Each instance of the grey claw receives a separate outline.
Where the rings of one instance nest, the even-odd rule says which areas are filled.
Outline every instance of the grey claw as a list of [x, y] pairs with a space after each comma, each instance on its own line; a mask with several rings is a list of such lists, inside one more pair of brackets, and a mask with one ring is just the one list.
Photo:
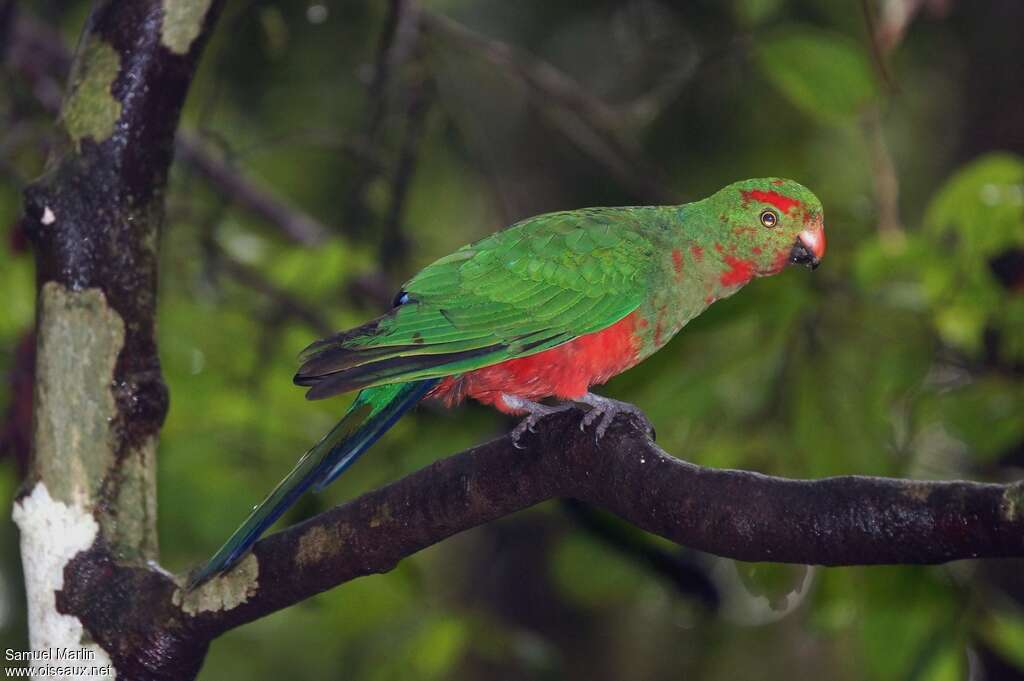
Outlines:
[[591, 408], [581, 421], [581, 430], [597, 422], [597, 426], [595, 430], [595, 442], [599, 442], [604, 436], [618, 414], [625, 413], [638, 418], [644, 425], [649, 437], [653, 438], [653, 428], [640, 409], [632, 405], [587, 393], [580, 401], [591, 406]]
[[514, 446], [518, 449], [526, 449], [518, 443], [522, 435], [527, 432], [536, 433], [536, 427], [542, 419], [549, 415], [563, 411], [569, 407], [565, 405], [551, 407], [513, 396], [503, 395], [504, 403], [514, 409], [527, 412], [527, 416], [512, 430], [511, 435]]

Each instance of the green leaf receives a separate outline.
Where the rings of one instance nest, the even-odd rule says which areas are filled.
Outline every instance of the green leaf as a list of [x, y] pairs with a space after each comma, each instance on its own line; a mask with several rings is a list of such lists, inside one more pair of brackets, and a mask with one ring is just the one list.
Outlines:
[[1024, 669], [1024, 618], [1019, 612], [1014, 615], [1007, 613], [993, 613], [982, 630], [982, 636], [985, 640], [998, 654], [1018, 667]]
[[768, 21], [779, 12], [783, 4], [782, 0], [733, 0], [732, 11], [738, 23], [745, 26], [754, 26]]
[[792, 25], [766, 35], [760, 40], [755, 52], [757, 61], [767, 78], [798, 108], [823, 122], [832, 123], [844, 123], [849, 121], [878, 96], [868, 59], [856, 42], [841, 34], [811, 27]]
[[994, 255], [1007, 247], [1024, 245], [1024, 158], [1008, 153], [994, 153], [983, 156], [961, 168], [937, 193], [927, 209], [925, 223], [928, 233], [935, 238], [956, 246], [963, 256], [981, 256]]
[[923, 237], [928, 238], [933, 257], [922, 263], [920, 274], [932, 306], [935, 327], [946, 343], [972, 353], [980, 352], [985, 329], [997, 330], [1005, 340], [1001, 351], [1004, 357], [1014, 360], [1024, 359], [1024, 350], [1019, 341], [1024, 333], [1024, 309], [1019, 296], [1005, 288], [993, 275], [991, 260], [1009, 250], [1024, 248], [1024, 159], [1011, 154], [997, 153], [983, 156], [962, 168], [949, 179], [933, 198], [925, 213]]

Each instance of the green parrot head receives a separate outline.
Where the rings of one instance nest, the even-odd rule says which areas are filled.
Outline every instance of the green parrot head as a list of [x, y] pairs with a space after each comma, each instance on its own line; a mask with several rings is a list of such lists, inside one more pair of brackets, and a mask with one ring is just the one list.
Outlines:
[[713, 246], [730, 266], [754, 276], [764, 276], [777, 273], [789, 264], [802, 264], [816, 269], [824, 254], [826, 244], [821, 203], [815, 195], [796, 181], [778, 178], [761, 178], [741, 181], [727, 186], [709, 198], [711, 216], [720, 222], [714, 230], [715, 240]]

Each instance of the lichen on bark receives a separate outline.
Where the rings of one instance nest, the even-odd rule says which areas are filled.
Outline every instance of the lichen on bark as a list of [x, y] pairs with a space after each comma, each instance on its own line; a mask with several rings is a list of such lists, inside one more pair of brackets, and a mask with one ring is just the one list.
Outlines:
[[117, 51], [97, 36], [89, 35], [87, 44], [82, 50], [80, 56], [75, 62], [70, 78], [68, 94], [62, 108], [61, 121], [65, 130], [77, 146], [86, 136], [99, 143], [112, 135], [123, 106], [112, 94], [111, 88], [120, 71], [121, 59]]
[[295, 569], [302, 569], [312, 567], [324, 559], [330, 559], [336, 547], [344, 544], [351, 533], [351, 529], [346, 523], [329, 529], [316, 525], [300, 537], [295, 557]]
[[[83, 27], [57, 123], [58, 134], [44, 173], [24, 189], [24, 226], [37, 257], [38, 307], [34, 448], [25, 491], [17, 502], [25, 556], [57, 557], [61, 560], [25, 560], [26, 583], [44, 585], [36, 591], [45, 596], [30, 617], [41, 625], [75, 626], [110, 655], [119, 678], [194, 678], [206, 651], [205, 644], [150, 624], [158, 611], [173, 619], [182, 612], [170, 604], [174, 582], [156, 566], [156, 445], [169, 400], [157, 353], [155, 330], [158, 240], [163, 217], [163, 198], [179, 116], [204, 43], [224, 0], [97, 0]], [[246, 587], [220, 596], [222, 606], [244, 599], [255, 587], [255, 574]], [[76, 532], [73, 552], [68, 545], [71, 530], [47, 530], [47, 517], [90, 532]], [[139, 581], [104, 583], [97, 593], [90, 586], [127, 575]], [[61, 645], [76, 645], [74, 632], [62, 636]]]
[[1002, 511], [1005, 519], [1011, 522], [1015, 521], [1024, 515], [1024, 483], [1019, 483], [1007, 488], [1003, 495]]
[[229, 572], [218, 576], [196, 589], [189, 591], [180, 588], [174, 593], [173, 602], [184, 612], [193, 616], [206, 612], [214, 612], [230, 610], [246, 602], [259, 589], [259, 562], [255, 555], [250, 553]]
[[124, 324], [120, 316], [107, 304], [104, 294], [98, 289], [75, 291], [53, 281], [44, 284], [39, 295], [38, 330], [35, 396], [35, 450], [33, 474], [35, 478], [45, 480], [54, 499], [90, 509], [97, 501], [100, 483], [111, 464], [113, 447], [110, 425], [118, 413], [111, 389], [116, 361], [124, 342]]
[[[53, 281], [44, 284], [39, 295], [39, 330], [36, 387], [35, 452], [32, 475], [35, 480], [45, 480], [54, 498], [66, 504], [94, 509], [105, 540], [125, 559], [155, 557], [157, 547], [155, 531], [155, 438], [148, 438], [118, 457], [118, 446], [113, 428], [119, 414], [113, 390], [117, 361], [125, 340], [125, 323], [98, 288], [75, 291]], [[119, 484], [108, 485], [113, 471]]]
[[212, 0], [163, 0], [164, 17], [161, 35], [161, 42], [169, 49], [178, 54], [186, 54], [195, 40], [200, 35], [204, 18]]

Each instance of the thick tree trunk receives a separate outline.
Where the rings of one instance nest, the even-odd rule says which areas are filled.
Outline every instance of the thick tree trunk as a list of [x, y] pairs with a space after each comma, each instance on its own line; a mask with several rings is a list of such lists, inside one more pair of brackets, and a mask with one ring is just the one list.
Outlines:
[[[209, 0], [135, 0], [97, 3], [81, 36], [57, 126], [59, 139], [46, 172], [25, 191], [25, 225], [35, 247], [38, 272], [36, 381], [34, 396], [33, 454], [26, 484], [15, 505], [14, 518], [20, 528], [32, 648], [88, 648], [83, 657], [98, 667], [111, 664], [110, 652], [86, 635], [78, 618], [60, 612], [55, 595], [64, 585], [66, 565], [74, 555], [97, 544], [105, 546], [120, 562], [139, 563], [157, 558], [155, 478], [157, 435], [167, 410], [168, 394], [161, 376], [154, 331], [157, 276], [157, 247], [163, 214], [163, 195], [180, 111], [201, 51], [221, 3]], [[120, 678], [133, 676], [116, 669]]]

